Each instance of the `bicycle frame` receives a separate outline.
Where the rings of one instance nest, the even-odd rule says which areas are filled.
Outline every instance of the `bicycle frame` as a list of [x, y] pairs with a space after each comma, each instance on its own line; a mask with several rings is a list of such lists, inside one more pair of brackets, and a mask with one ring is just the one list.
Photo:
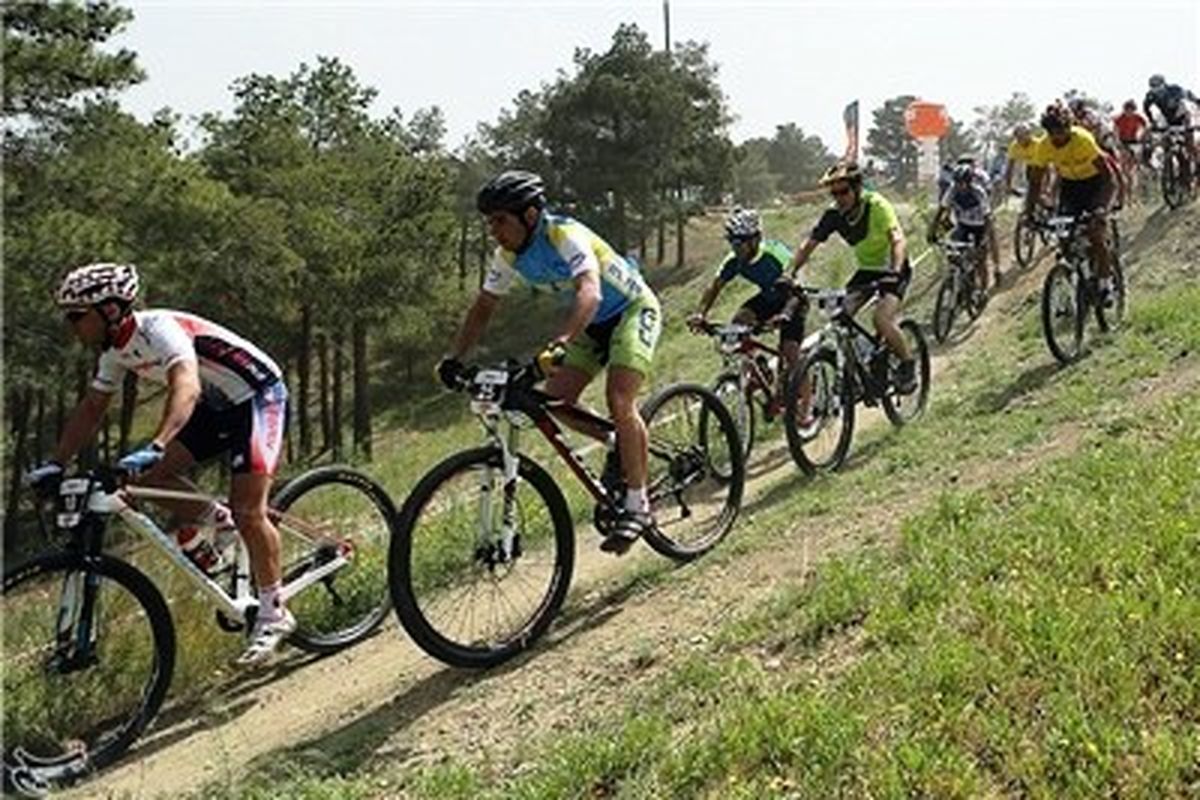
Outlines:
[[703, 330], [717, 339], [717, 349], [721, 353], [725, 367], [736, 372], [742, 393], [748, 398], [757, 389], [764, 391], [770, 395], [775, 391], [754, 355], [761, 353], [778, 359], [782, 356], [779, 350], [753, 337], [754, 328], [744, 325], [732, 324], [727, 326], [711, 325]]
[[881, 385], [861, 361], [852, 342], [858, 336], [863, 336], [877, 348], [881, 346], [880, 338], [857, 321], [854, 315], [876, 303], [877, 297], [873, 295], [855, 308], [847, 308], [848, 296], [859, 293], [840, 289], [826, 290], [809, 290], [808, 294], [816, 298], [818, 307], [827, 315], [828, 321], [819, 329], [806, 337], [802, 345], [803, 352], [809, 352], [823, 346], [833, 350], [837, 355], [837, 368], [853, 376], [866, 391], [864, 399], [873, 402], [887, 391], [886, 385]]

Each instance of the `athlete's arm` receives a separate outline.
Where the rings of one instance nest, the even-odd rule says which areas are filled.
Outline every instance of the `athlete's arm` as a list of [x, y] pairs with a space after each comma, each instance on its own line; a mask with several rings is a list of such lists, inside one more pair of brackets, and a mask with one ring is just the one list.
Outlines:
[[1119, 170], [1111, 170], [1108, 161], [1102, 154], [1094, 159], [1092, 163], [1100, 173], [1106, 177], [1106, 188], [1102, 205], [1107, 206], [1111, 203], [1115, 193], [1119, 190], [1124, 197], [1124, 179]]
[[68, 464], [83, 447], [91, 440], [99, 426], [112, 399], [112, 394], [88, 387], [84, 397], [73, 411], [67, 422], [55, 451], [54, 460], [61, 464]]
[[576, 276], [574, 280], [575, 290], [575, 300], [570, 313], [561, 331], [553, 340], [564, 344], [575, 339], [593, 319], [601, 302], [601, 290], [599, 274], [595, 271], [590, 270]]
[[711, 307], [719, 296], [723, 289], [724, 283], [720, 278], [716, 278], [713, 282], [705, 291], [701, 298], [699, 309], [697, 313], [701, 317], [706, 316]]
[[794, 282], [799, 271], [807, 261], [812, 252], [818, 246], [819, 242], [811, 237], [804, 241], [802, 245], [798, 248], [793, 257], [789, 269], [789, 274]]
[[499, 297], [486, 291], [480, 291], [468, 312], [455, 338], [451, 355], [453, 359], [460, 360], [473, 348], [486, 328], [499, 302]]
[[164, 405], [163, 415], [151, 443], [164, 448], [186, 424], [193, 412], [201, 394], [201, 389], [197, 361], [190, 359], [184, 359], [177, 362], [167, 370], [168, 395]]
[[888, 229], [888, 236], [890, 241], [891, 259], [891, 264], [890, 266], [893, 271], [898, 271], [904, 263], [906, 258], [906, 240], [902, 229], [898, 224]]

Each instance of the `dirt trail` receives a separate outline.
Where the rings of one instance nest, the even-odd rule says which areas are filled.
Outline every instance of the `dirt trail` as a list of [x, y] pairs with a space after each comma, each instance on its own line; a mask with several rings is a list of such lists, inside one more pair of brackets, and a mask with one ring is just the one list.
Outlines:
[[[822, 527], [798, 525], [783, 535], [770, 536], [761, 547], [729, 559], [711, 558], [680, 569], [677, 578], [630, 592], [629, 574], [661, 559], [643, 546], [619, 560], [596, 551], [597, 536], [589, 529], [579, 530], [574, 590], [562, 617], [533, 652], [485, 675], [444, 668], [410, 644], [392, 618], [379, 635], [346, 653], [320, 660], [290, 658], [271, 672], [236, 683], [215, 696], [205, 713], [159, 726], [119, 766], [67, 794], [74, 797], [174, 796], [212, 780], [234, 782], [256, 760], [282, 750], [310, 764], [360, 765], [384, 759], [390, 767], [413, 761], [436, 761], [447, 755], [468, 759], [484, 756], [505, 768], [521, 764], [523, 746], [555, 732], [572, 730], [626, 701], [629, 685], [655, 677], [689, 654], [708, 648], [708, 637], [722, 622], [751, 610], [782, 585], [795, 585], [829, 556], [897, 535], [897, 521], [929, 500], [944, 484], [909, 485], [904, 501], [885, 508], [862, 507], [821, 518]], [[946, 377], [987, 338], [1011, 334], [1013, 311], [1037, 291], [1044, 269], [1034, 269], [1010, 279], [963, 344], [935, 356], [935, 376]], [[964, 464], [955, 485], [978, 486], [998, 477], [1015, 475], [1076, 447], [1081, 432], [1067, 425], [1052, 443], [1018, 459]], [[752, 455], [745, 504], [750, 507], [767, 493], [803, 485], [779, 439]], [[1141, 387], [1140, 397], [1155, 396], [1154, 380]], [[1193, 388], [1200, 382], [1195, 370], [1182, 381]], [[380, 785], [380, 795], [393, 795], [400, 787]], [[1182, 380], [1168, 373], [1161, 382]]]

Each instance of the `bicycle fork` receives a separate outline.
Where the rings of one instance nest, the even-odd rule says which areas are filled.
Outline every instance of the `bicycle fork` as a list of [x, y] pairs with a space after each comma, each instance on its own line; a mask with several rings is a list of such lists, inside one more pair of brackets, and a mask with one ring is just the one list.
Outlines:
[[485, 467], [480, 486], [478, 546], [477, 555], [490, 566], [512, 562], [521, 554], [517, 522], [516, 494], [519, 469], [518, 431], [515, 426], [510, 428], [505, 437], [497, 436], [502, 454], [502, 475], [499, 538], [495, 539], [493, 491], [495, 484], [495, 467], [489, 466]]
[[99, 603], [99, 574], [77, 570], [64, 576], [55, 628], [56, 647], [47, 667], [60, 674], [66, 674], [86, 668], [98, 662], [95, 652], [97, 637], [95, 621]]

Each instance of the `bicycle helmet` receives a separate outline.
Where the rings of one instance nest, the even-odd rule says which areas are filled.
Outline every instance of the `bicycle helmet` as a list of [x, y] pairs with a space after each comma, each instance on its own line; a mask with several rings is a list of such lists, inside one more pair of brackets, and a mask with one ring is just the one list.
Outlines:
[[490, 180], [480, 189], [477, 198], [477, 208], [481, 213], [488, 214], [497, 211], [506, 211], [519, 215], [527, 208], [531, 206], [541, 209], [545, 206], [544, 184], [542, 178], [537, 174], [522, 170], [509, 170], [501, 173]]
[[1166, 85], [1165, 77], [1161, 74], [1152, 74], [1147, 82], [1150, 89], [1159, 89]]
[[94, 263], [74, 269], [63, 278], [54, 297], [59, 308], [86, 308], [110, 301], [116, 301], [126, 309], [133, 303], [139, 290], [139, 276], [134, 265], [110, 263]]
[[1070, 126], [1069, 111], [1060, 104], [1052, 104], [1047, 107], [1040, 120], [1041, 127], [1048, 131], [1063, 131], [1068, 130]]
[[828, 186], [835, 182], [844, 181], [848, 182], [855, 186], [861, 185], [862, 179], [862, 173], [857, 163], [852, 161], [842, 161], [834, 164], [828, 168], [822, 176], [819, 182], [821, 186]]
[[756, 210], [737, 207], [730, 214], [726, 220], [725, 225], [726, 238], [731, 241], [738, 240], [746, 240], [762, 234], [760, 216]]
[[963, 183], [972, 181], [975, 174], [974, 168], [968, 163], [961, 163], [954, 169], [953, 176], [955, 183]]
[[1014, 126], [1012, 134], [1015, 139], [1022, 140], [1030, 135], [1031, 132], [1029, 126], [1023, 123], [1020, 123]]

